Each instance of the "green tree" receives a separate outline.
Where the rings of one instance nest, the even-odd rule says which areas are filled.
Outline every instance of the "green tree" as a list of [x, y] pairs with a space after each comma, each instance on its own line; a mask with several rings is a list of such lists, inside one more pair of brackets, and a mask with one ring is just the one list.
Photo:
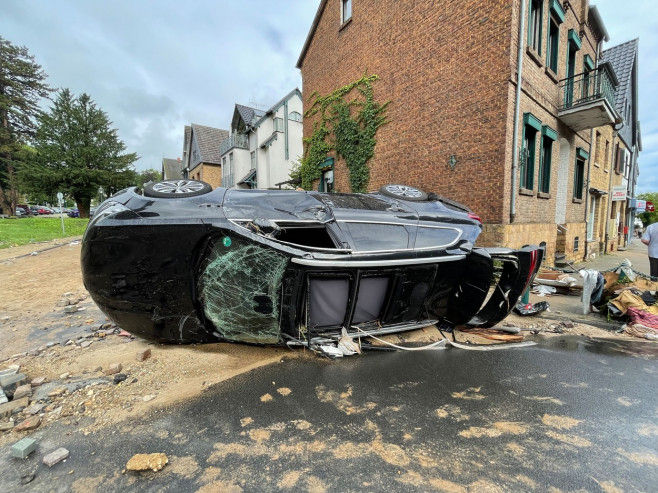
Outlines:
[[40, 114], [39, 101], [43, 98], [48, 97], [52, 89], [44, 82], [47, 76], [25, 47], [14, 45], [0, 36], [0, 207], [6, 211], [14, 211], [18, 198], [17, 166], [21, 164], [23, 146], [29, 141], [36, 131], [35, 119]]
[[[655, 222], [658, 222], [658, 210], [653, 212], [646, 212], [639, 214], [639, 216], [643, 223], [645, 227]], [[652, 192], [648, 193], [644, 193], [637, 196], [637, 198], [643, 200], [648, 201], [653, 203], [654, 207], [658, 207], [658, 192]]]
[[88, 217], [91, 199], [97, 197], [102, 187], [105, 197], [133, 184], [135, 179], [133, 164], [139, 157], [134, 153], [124, 153], [126, 146], [118, 137], [117, 130], [112, 128], [112, 123], [105, 112], [98, 108], [89, 95], [83, 94], [77, 98], [67, 89], [62, 89], [58, 93], [50, 110], [38, 118], [39, 126], [34, 143], [38, 153], [38, 163], [21, 167], [21, 179], [28, 184], [31, 190], [57, 190], [73, 198], [78, 207], [81, 217]]
[[146, 169], [148, 170], [138, 171], [136, 177], [135, 185], [139, 187], [143, 187], [146, 183], [150, 182], [154, 182], [161, 181], [162, 177], [161, 172], [154, 169]]

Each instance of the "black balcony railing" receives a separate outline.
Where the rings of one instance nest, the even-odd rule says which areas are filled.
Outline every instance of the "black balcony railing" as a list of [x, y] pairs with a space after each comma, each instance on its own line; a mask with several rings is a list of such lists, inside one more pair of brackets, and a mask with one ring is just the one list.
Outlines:
[[559, 86], [560, 96], [560, 110], [565, 110], [583, 104], [604, 99], [608, 102], [611, 108], [615, 108], [615, 87], [611, 78], [607, 70], [600, 68], [599, 69], [579, 74], [561, 81]]

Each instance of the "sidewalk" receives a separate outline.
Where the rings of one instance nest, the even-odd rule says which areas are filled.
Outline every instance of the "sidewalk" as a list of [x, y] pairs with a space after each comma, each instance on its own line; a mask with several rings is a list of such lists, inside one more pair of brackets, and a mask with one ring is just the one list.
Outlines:
[[[571, 295], [555, 295], [540, 297], [534, 294], [530, 294], [530, 302], [548, 301], [550, 305], [549, 311], [543, 312], [537, 316], [544, 319], [563, 321], [567, 319], [575, 322], [587, 324], [608, 330], [617, 330], [623, 323], [614, 319], [608, 319], [606, 310], [599, 313], [590, 313], [583, 316], [583, 311], [580, 292], [576, 292]], [[639, 239], [634, 238], [632, 243], [626, 250], [612, 252], [581, 263], [573, 264], [574, 270], [589, 269], [604, 271], [612, 269], [618, 266], [626, 259], [630, 260], [633, 270], [649, 275], [649, 263], [646, 245], [642, 244]]]

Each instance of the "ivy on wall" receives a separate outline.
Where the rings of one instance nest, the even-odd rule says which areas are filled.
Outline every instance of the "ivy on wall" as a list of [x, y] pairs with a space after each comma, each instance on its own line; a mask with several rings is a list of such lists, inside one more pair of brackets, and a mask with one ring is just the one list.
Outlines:
[[374, 154], [374, 149], [376, 144], [375, 135], [379, 127], [387, 123], [386, 111], [390, 101], [379, 103], [374, 100], [372, 83], [380, 78], [376, 75], [364, 75], [363, 77], [322, 97], [316, 92], [311, 95], [315, 100], [304, 116], [310, 118], [319, 115], [319, 121], [314, 122], [312, 135], [304, 139], [305, 145], [305, 152], [298, 167], [291, 174], [291, 178], [300, 181], [303, 189], [310, 190], [314, 181], [321, 177], [321, 168], [329, 152], [333, 151], [345, 160], [349, 175], [350, 190], [355, 193], [366, 192], [370, 176], [367, 164]]

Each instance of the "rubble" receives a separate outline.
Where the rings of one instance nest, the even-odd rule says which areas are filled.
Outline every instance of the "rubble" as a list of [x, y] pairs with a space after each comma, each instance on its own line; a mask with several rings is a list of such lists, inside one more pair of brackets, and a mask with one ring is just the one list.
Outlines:
[[27, 383], [16, 388], [15, 392], [14, 393], [14, 399], [19, 399], [23, 397], [30, 397], [32, 394], [32, 388], [31, 384]]
[[167, 456], [163, 453], [153, 453], [151, 454], [136, 454], [130, 459], [126, 465], [126, 470], [137, 471], [144, 471], [151, 470], [156, 472], [162, 469], [168, 462]]
[[44, 456], [42, 462], [49, 467], [51, 467], [56, 464], [68, 458], [69, 456], [69, 451], [62, 447]]
[[137, 352], [136, 357], [137, 361], [142, 362], [150, 358], [151, 354], [151, 350], [152, 349], [148, 348], [141, 351]]
[[104, 374], [109, 376], [115, 374], [119, 373], [122, 369], [122, 364], [120, 363], [114, 363], [104, 370]]
[[25, 458], [36, 449], [37, 444], [37, 440], [28, 437], [22, 439], [16, 443], [11, 447], [11, 456], [15, 458], [23, 459]]
[[0, 418], [10, 416], [15, 409], [27, 407], [29, 403], [28, 397], [24, 397], [17, 400], [13, 400], [4, 404], [0, 404]]
[[25, 374], [21, 373], [11, 375], [7, 375], [0, 377], [0, 388], [6, 392], [13, 392], [20, 386], [27, 383], [27, 378]]
[[41, 386], [46, 381], [46, 377], [45, 377], [41, 376], [43, 377], [38, 377], [31, 380], [31, 385], [33, 388], [36, 387]]
[[35, 415], [27, 418], [19, 424], [15, 426], [13, 430], [17, 432], [33, 430], [39, 427], [41, 423], [41, 418]]

